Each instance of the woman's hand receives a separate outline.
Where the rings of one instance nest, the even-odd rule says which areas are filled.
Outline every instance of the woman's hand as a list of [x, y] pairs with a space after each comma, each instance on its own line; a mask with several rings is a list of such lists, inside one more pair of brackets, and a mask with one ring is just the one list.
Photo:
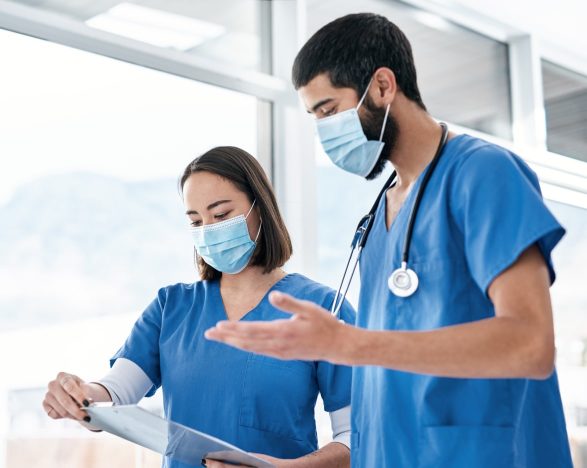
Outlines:
[[252, 454], [261, 459], [271, 463], [277, 468], [281, 468], [296, 467], [296, 459], [281, 459], [273, 457], [263, 454]]
[[92, 393], [90, 385], [86, 383], [80, 378], [71, 374], [60, 372], [55, 379], [48, 383], [48, 390], [42, 403], [44, 409], [48, 416], [54, 419], [68, 418], [80, 421], [82, 420], [89, 422], [90, 419], [86, 412], [79, 409], [84, 406], [88, 406], [92, 400], [91, 395]]
[[[267, 455], [254, 453], [254, 456], [269, 462], [273, 464], [277, 468], [286, 468], [295, 466], [295, 460], [288, 460], [275, 458]], [[206, 459], [206, 468], [229, 468], [242, 467], [246, 467], [249, 465], [241, 465], [227, 464], [223, 462], [215, 460]]]
[[228, 464], [221, 461], [207, 459], [206, 458], [204, 467], [205, 466], [208, 468], [231, 468], [244, 467], [248, 467], [248, 465], [240, 465]]

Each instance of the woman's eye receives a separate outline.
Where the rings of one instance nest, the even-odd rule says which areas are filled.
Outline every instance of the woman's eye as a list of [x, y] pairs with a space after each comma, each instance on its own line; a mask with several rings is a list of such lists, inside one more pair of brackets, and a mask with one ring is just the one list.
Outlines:
[[197, 221], [192, 221], [190, 224], [190, 226], [195, 227], [197, 227], [201, 225], [201, 220], [195, 220]]
[[213, 217], [216, 219], [224, 219], [226, 217], [227, 213], [220, 213], [222, 214], [218, 214]]
[[332, 108], [324, 111], [324, 115], [327, 116], [334, 115], [336, 110], [335, 108]]

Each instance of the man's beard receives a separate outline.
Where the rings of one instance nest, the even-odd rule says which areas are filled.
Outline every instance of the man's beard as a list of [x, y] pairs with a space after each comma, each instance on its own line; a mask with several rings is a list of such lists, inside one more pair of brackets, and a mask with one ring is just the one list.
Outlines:
[[[383, 171], [396, 144], [399, 133], [399, 129], [397, 121], [390, 113], [387, 118], [382, 140], [384, 146], [373, 169], [366, 177], [367, 180], [372, 180], [379, 176]], [[385, 118], [386, 108], [377, 108], [368, 94], [363, 104], [366, 111], [364, 117], [361, 122], [365, 136], [370, 141], [378, 141], [381, 133], [381, 129]]]

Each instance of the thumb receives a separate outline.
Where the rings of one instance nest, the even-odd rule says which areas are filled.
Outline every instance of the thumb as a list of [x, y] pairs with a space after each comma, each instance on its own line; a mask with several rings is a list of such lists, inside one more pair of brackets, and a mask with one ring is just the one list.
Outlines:
[[323, 310], [321, 307], [310, 301], [297, 299], [290, 295], [279, 291], [274, 291], [270, 293], [269, 298], [270, 303], [277, 308], [285, 312], [298, 315], [302, 317], [307, 317]]

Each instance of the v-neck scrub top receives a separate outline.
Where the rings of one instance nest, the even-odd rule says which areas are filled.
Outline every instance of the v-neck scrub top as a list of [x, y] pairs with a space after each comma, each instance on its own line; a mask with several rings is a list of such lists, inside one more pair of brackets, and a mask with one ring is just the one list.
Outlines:
[[[487, 294], [491, 282], [531, 246], [537, 245], [554, 280], [551, 252], [565, 232], [544, 204], [536, 176], [520, 158], [505, 149], [467, 135], [460, 135], [448, 141], [423, 196], [415, 224], [409, 255], [409, 265], [418, 275], [420, 283], [416, 292], [408, 298], [397, 297], [388, 289], [388, 277], [400, 264], [409, 214], [422, 180], [421, 174], [388, 231], [386, 225], [386, 197], [382, 198], [377, 210], [374, 224], [360, 261], [361, 289], [356, 325], [372, 330], [423, 331], [495, 317], [494, 307]], [[356, 367], [353, 376], [351, 454], [353, 467], [423, 468], [572, 467], [556, 372], [546, 380], [447, 378], [398, 371], [377, 367]]]
[[[219, 438], [250, 452], [261, 453], [280, 458], [296, 458], [318, 450], [314, 411], [318, 393], [322, 396], [327, 413], [349, 406], [351, 389], [351, 368], [320, 361], [286, 361], [249, 353], [205, 338], [204, 332], [227, 317], [221, 296], [219, 281], [200, 281], [192, 284], [178, 284], [163, 288], [137, 321], [125, 343], [111, 360], [111, 366], [117, 358], [126, 358], [137, 364], [154, 384], [147, 396], [151, 395], [162, 385], [165, 416], [169, 419]], [[276, 289], [329, 308], [334, 296], [334, 291], [299, 274], [289, 274], [273, 285], [270, 291]], [[247, 313], [241, 321], [266, 321], [292, 317], [269, 304], [267, 293], [256, 307]], [[346, 302], [341, 309], [341, 318], [350, 324], [355, 322], [355, 312]], [[173, 467], [187, 466], [175, 461], [165, 460], [166, 466]]]

